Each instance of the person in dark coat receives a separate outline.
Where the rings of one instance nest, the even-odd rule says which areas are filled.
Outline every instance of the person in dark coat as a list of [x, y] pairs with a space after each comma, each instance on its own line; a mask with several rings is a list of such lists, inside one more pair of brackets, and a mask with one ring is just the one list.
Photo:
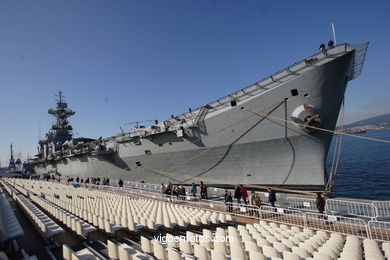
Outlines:
[[247, 188], [243, 185], [241, 185], [241, 192], [244, 203], [246, 204], [248, 203], [247, 200], [248, 195]]
[[242, 195], [240, 186], [236, 186], [234, 194], [234, 198], [236, 199], [238, 204], [240, 204], [240, 200]]
[[331, 40], [329, 40], [328, 43], [328, 48], [332, 49], [333, 47], [334, 49], [334, 42]]
[[123, 180], [121, 179], [119, 179], [118, 184], [121, 189], [123, 186]]
[[200, 186], [201, 199], [207, 199], [207, 186], [202, 182], [204, 181], [201, 181]]
[[229, 192], [226, 188], [225, 190], [224, 199], [225, 204], [227, 201], [228, 200], [226, 200]]
[[268, 199], [269, 203], [273, 206], [271, 207], [275, 207], [276, 195], [275, 191], [270, 188], [268, 188]]
[[323, 53], [326, 57], [327, 54], [327, 51], [324, 43], [321, 43], [319, 48]]
[[319, 212], [319, 213], [323, 214], [323, 213], [325, 209], [325, 203], [326, 203], [324, 198], [322, 197], [322, 193], [318, 192], [317, 195], [316, 202], [316, 206]]
[[229, 193], [228, 191], [225, 197], [225, 202], [227, 206], [228, 212], [232, 212], [232, 207], [233, 199], [231, 195], [231, 194], [230, 190]]

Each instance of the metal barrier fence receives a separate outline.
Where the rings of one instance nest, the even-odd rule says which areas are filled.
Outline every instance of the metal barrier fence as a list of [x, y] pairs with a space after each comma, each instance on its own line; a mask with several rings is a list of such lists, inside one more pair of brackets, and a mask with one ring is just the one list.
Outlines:
[[[359, 202], [350, 200], [328, 199], [326, 201], [326, 212], [333, 215], [352, 216], [375, 219], [376, 218], [383, 218], [390, 217], [390, 201], [376, 201], [372, 203], [366, 202]], [[315, 203], [315, 198], [296, 196], [287, 196], [283, 194], [278, 194], [276, 203], [274, 204], [278, 207], [284, 207], [306, 211], [314, 212], [317, 211]], [[160, 193], [161, 188], [161, 184], [154, 184], [128, 181], [124, 181], [123, 189], [136, 189], [142, 191], [146, 191], [154, 193]], [[208, 197], [219, 198], [224, 196], [225, 189], [213, 187], [208, 187]], [[268, 192], [257, 192], [260, 196], [263, 205], [269, 205], [268, 200]], [[110, 180], [110, 186], [118, 187], [118, 180]], [[191, 196], [191, 186], [185, 186], [187, 196]], [[198, 185], [197, 188], [197, 196], [199, 196], [200, 190]], [[68, 182], [64, 179], [59, 180], [64, 183]], [[234, 193], [234, 190], [228, 190], [230, 191]]]
[[390, 217], [390, 201], [375, 201], [372, 203], [376, 210], [376, 216], [379, 218], [385, 218]]
[[289, 208], [298, 209], [306, 211], [317, 211], [316, 204], [316, 199], [312, 198], [296, 197], [287, 197], [288, 206]]
[[206, 208], [212, 210], [216, 210], [228, 212], [230, 214], [239, 216], [243, 216], [253, 218], [258, 218], [259, 207], [253, 205], [245, 204], [231, 203], [227, 203], [210, 200], [201, 200], [201, 201], [197, 203], [200, 203], [202, 208]]
[[311, 229], [322, 230], [331, 232], [335, 232], [347, 235], [353, 235], [364, 238], [370, 238], [369, 233], [367, 225], [365, 221], [361, 219], [344, 217], [340, 216], [328, 215], [317, 213], [307, 212], [305, 213], [306, 221], [306, 227]]
[[372, 221], [374, 220], [370, 221], [369, 220], [368, 226], [370, 233], [370, 238], [373, 239], [383, 241], [390, 241], [390, 222], [376, 221]]
[[298, 210], [291, 209], [281, 208], [266, 206], [261, 206], [260, 209], [259, 213], [259, 218], [262, 220], [272, 221], [274, 222], [292, 225], [304, 227], [306, 226], [305, 220], [305, 216], [303, 212]]
[[333, 199], [329, 199], [327, 200], [326, 201], [326, 211], [331, 213], [333, 215], [350, 215], [368, 218], [376, 218], [376, 211], [374, 205], [371, 203], [357, 202], [353, 201], [339, 200]]

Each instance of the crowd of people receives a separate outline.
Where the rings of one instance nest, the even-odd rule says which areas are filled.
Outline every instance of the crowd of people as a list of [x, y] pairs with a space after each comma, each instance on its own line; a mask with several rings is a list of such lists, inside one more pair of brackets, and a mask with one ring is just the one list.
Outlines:
[[[241, 204], [241, 198], [242, 198], [245, 205], [254, 206], [260, 207], [262, 202], [259, 192], [251, 191], [249, 195], [248, 194], [247, 188], [243, 185], [242, 184], [236, 186], [234, 192], [234, 198], [237, 200], [237, 204]], [[229, 212], [233, 212], [233, 198], [230, 190], [225, 190], [225, 193], [224, 200]]]
[[181, 196], [186, 196], [186, 191], [184, 186], [182, 185], [171, 185], [173, 184], [169, 182], [166, 186], [164, 183], [161, 184], [160, 193], [166, 195], [173, 195], [181, 198]]
[[[263, 202], [260, 197], [260, 193], [252, 190], [249, 194], [247, 188], [241, 184], [235, 187], [233, 196], [231, 191], [225, 189], [224, 200], [225, 204], [228, 211], [232, 213], [234, 204], [233, 199], [235, 199], [237, 204], [243, 206], [252, 206], [261, 207]], [[187, 195], [186, 189], [184, 185], [174, 185], [170, 182], [166, 185], [163, 183], [161, 184], [160, 193], [166, 195], [178, 196], [176, 197], [182, 199]], [[67, 176], [67, 184], [83, 184], [87, 185], [89, 184], [98, 185], [110, 185], [110, 179], [108, 178], [93, 177], [84, 179], [77, 177], [76, 178]], [[199, 185], [193, 182], [189, 191], [195, 199], [197, 198], [198, 190], [198, 186], [200, 191], [200, 199], [208, 199], [207, 189], [207, 185], [201, 181]], [[316, 203], [316, 207], [319, 213], [324, 214], [326, 200], [322, 197], [322, 193], [317, 193]], [[276, 192], [271, 188], [267, 188], [268, 196], [268, 203], [273, 207], [275, 207], [275, 202], [277, 201]], [[53, 175], [47, 174], [42, 176], [44, 180], [61, 182], [61, 177]], [[123, 180], [119, 179], [117, 184], [121, 189], [124, 184]]]
[[83, 178], [75, 177], [77, 178], [69, 177], [67, 178], [67, 182], [68, 184], [72, 183], [76, 183], [83, 184], [83, 183], [88, 184], [90, 183], [94, 185], [110, 185], [110, 180], [107, 176], [107, 178], [100, 179], [100, 177], [96, 177], [89, 178], [89, 177], [84, 180]]
[[[100, 177], [88, 177], [84, 179], [85, 178], [67, 176], [66, 178], [66, 182], [68, 185], [73, 184], [71, 185], [80, 184], [78, 185], [82, 184], [89, 185], [87, 184], [98, 185], [102, 185], [109, 186], [110, 184], [110, 179], [105, 177], [101, 179]], [[56, 181], [61, 182], [61, 176], [57, 176], [48, 174], [42, 175], [42, 179], [48, 181]], [[116, 185], [122, 188], [124, 184], [123, 180], [119, 179], [117, 183], [110, 185]], [[41, 176], [36, 176], [38, 177], [34, 178], [39, 180]]]

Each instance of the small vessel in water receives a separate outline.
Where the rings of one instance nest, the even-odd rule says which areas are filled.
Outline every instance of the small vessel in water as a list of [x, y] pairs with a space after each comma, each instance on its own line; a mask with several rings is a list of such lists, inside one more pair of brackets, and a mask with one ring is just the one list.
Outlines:
[[329, 179], [324, 165], [333, 134], [320, 129], [334, 130], [346, 88], [348, 82], [361, 74], [368, 43], [364, 42], [356, 45], [342, 44], [323, 52], [319, 52], [245, 88], [198, 108], [155, 124], [149, 127], [137, 126], [130, 131], [111, 137], [97, 140], [72, 137], [72, 128], [67, 119], [75, 113], [67, 107], [60, 92], [56, 108], [48, 111], [57, 119], [45, 139], [39, 141], [40, 149], [33, 168], [39, 173], [55, 173], [63, 176], [100, 177], [157, 183], [166, 182], [189, 184], [193, 182], [203, 181], [216, 186], [236, 183], [275, 186], [297, 189], [323, 189]]

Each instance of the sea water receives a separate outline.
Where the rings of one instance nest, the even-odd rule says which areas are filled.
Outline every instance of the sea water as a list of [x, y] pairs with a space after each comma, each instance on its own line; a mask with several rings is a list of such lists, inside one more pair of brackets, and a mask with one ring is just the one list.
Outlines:
[[[339, 165], [335, 179], [335, 183], [333, 191], [333, 195], [338, 197], [357, 198], [375, 200], [390, 200], [390, 143], [385, 143], [355, 138], [356, 137], [343, 136]], [[390, 141], [390, 130], [372, 130], [357, 135], [363, 137], [368, 137]], [[331, 145], [327, 162], [327, 169], [330, 170], [332, 162], [335, 140], [335, 136]]]

